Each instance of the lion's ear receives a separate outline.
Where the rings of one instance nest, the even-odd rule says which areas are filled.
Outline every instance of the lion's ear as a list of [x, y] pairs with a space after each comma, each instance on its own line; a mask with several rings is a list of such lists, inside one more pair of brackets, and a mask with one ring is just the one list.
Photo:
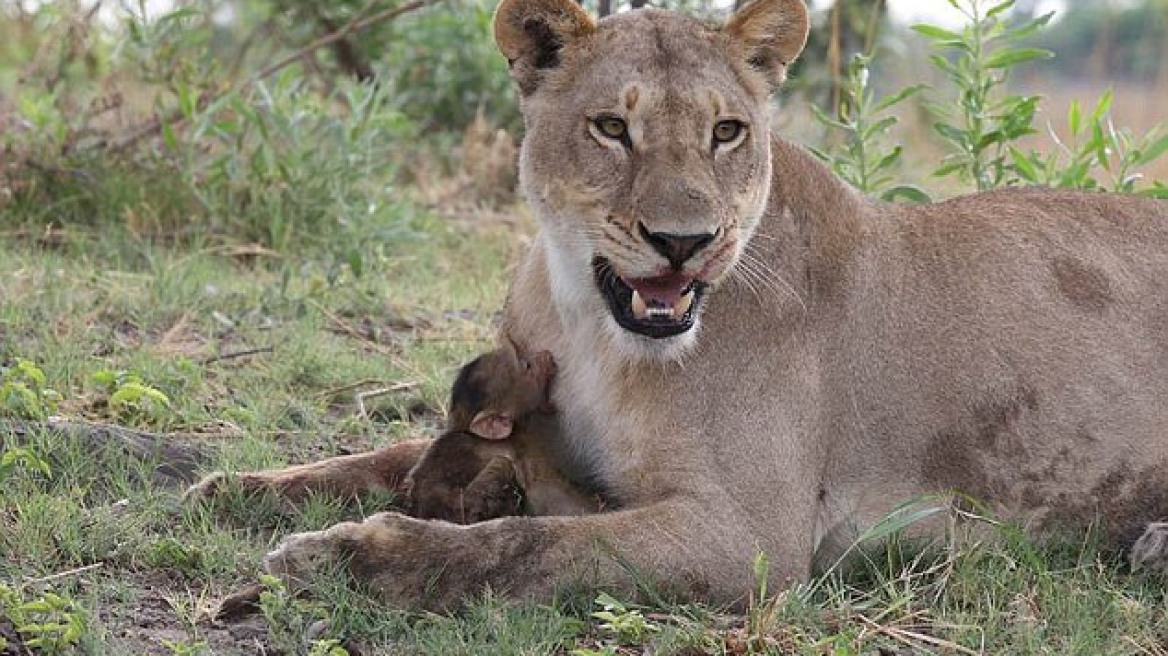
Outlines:
[[488, 440], [504, 440], [510, 437], [514, 428], [513, 418], [509, 414], [499, 411], [485, 410], [479, 412], [470, 423], [469, 431], [480, 438]]
[[781, 84], [789, 67], [797, 58], [805, 46], [809, 30], [809, 16], [803, 0], [754, 0], [730, 16], [725, 26], [724, 31], [741, 46], [751, 66], [763, 73], [774, 87]]
[[509, 63], [512, 77], [523, 95], [528, 95], [536, 89], [545, 70], [560, 66], [560, 53], [565, 44], [592, 33], [596, 26], [587, 13], [573, 0], [503, 0], [496, 10], [494, 20], [494, 33], [497, 46]]

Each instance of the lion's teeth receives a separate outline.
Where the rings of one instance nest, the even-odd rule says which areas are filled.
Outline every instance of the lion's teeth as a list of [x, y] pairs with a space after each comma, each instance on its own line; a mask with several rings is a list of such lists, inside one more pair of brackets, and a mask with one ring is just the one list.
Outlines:
[[638, 319], [645, 319], [648, 314], [648, 306], [638, 291], [633, 290], [631, 306], [634, 316]]
[[676, 316], [683, 316], [690, 308], [693, 302], [695, 295], [695, 291], [691, 289], [690, 291], [680, 297], [673, 307], [673, 314]]

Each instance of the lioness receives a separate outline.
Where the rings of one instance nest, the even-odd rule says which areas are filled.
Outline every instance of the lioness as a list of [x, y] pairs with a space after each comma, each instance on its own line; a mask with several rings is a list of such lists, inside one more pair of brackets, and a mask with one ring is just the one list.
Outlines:
[[751, 585], [751, 562], [758, 549], [768, 553], [773, 583], [803, 580], [817, 558], [829, 559], [897, 504], [922, 493], [956, 488], [1036, 527], [1096, 522], [1119, 543], [1133, 539], [1147, 522], [1168, 516], [1168, 204], [1134, 197], [1034, 189], [996, 191], [923, 206], [890, 205], [859, 196], [802, 149], [771, 136], [769, 96], [803, 47], [809, 23], [801, 0], [754, 0], [717, 28], [673, 12], [647, 9], [594, 21], [571, 0], [503, 0], [495, 17], [495, 38], [519, 90], [526, 129], [521, 159], [522, 186], [540, 224], [540, 232], [512, 287], [504, 327], [527, 349], [550, 349], [560, 367], [554, 391], [564, 439], [578, 471], [601, 481], [620, 509], [582, 517], [506, 518], [464, 527], [388, 514], [289, 537], [264, 560], [269, 570], [297, 578], [319, 558], [348, 556], [351, 570], [394, 604], [446, 607], [487, 586], [521, 597], [545, 599], [563, 582], [576, 579], [629, 588], [635, 571], [671, 583], [678, 593], [713, 601], [736, 601]]

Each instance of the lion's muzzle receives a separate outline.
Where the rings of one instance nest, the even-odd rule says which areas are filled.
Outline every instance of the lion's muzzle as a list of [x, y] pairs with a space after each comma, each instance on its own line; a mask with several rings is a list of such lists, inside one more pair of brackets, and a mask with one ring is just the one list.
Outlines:
[[639, 278], [624, 278], [617, 274], [610, 262], [601, 256], [593, 260], [594, 273], [598, 287], [618, 325], [626, 330], [656, 339], [668, 338], [687, 332], [695, 325], [698, 310], [708, 284], [685, 272], [673, 272], [659, 276]]

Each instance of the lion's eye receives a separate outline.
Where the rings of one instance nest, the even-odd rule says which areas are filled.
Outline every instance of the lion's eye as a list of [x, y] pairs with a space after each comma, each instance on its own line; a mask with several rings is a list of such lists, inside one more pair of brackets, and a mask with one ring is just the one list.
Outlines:
[[737, 139], [745, 128], [745, 126], [742, 122], [735, 120], [723, 120], [715, 124], [713, 131], [713, 138], [716, 143], [728, 143]]
[[603, 116], [594, 120], [595, 125], [602, 135], [612, 139], [624, 139], [627, 134], [627, 125], [624, 120], [617, 117], [609, 116]]

